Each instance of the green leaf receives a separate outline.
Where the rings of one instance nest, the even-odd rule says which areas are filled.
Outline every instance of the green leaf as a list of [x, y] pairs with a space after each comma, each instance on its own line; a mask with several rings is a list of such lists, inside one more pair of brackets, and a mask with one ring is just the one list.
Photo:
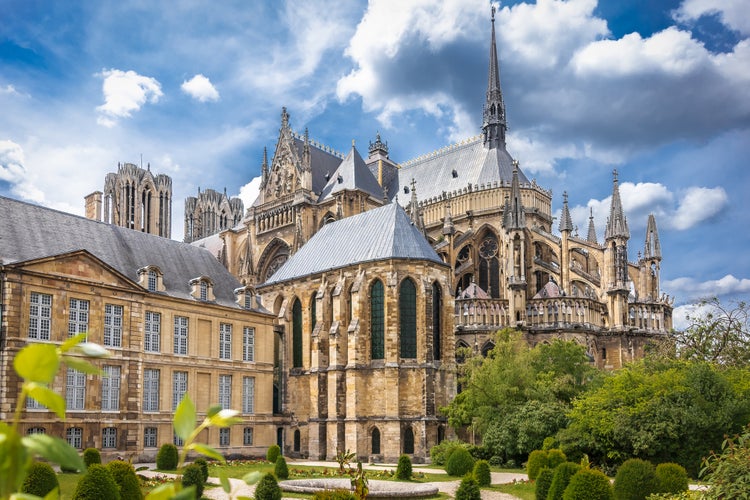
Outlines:
[[54, 489], [50, 491], [46, 496], [45, 494], [44, 500], [58, 500], [60, 495], [59, 494], [60, 492], [59, 487], [55, 487]]
[[169, 483], [164, 483], [156, 487], [148, 493], [145, 500], [169, 500], [173, 498], [176, 494], [175, 483], [171, 482]]
[[208, 409], [207, 413], [207, 417], [210, 418], [217, 414], [222, 410], [222, 406], [220, 405], [213, 405]]
[[84, 332], [83, 333], [79, 333], [74, 336], [67, 339], [60, 347], [60, 352], [65, 353], [82, 342], [85, 342], [88, 333]]
[[225, 472], [222, 470], [219, 474], [220, 483], [224, 492], [229, 493], [231, 493], [231, 485], [229, 480], [226, 476]]
[[255, 500], [251, 497], [241, 496], [236, 497], [237, 500]]
[[76, 450], [65, 441], [59, 438], [43, 434], [32, 434], [22, 438], [23, 445], [33, 454], [40, 456], [50, 461], [58, 464], [62, 467], [66, 467], [72, 469], [76, 469], [82, 472], [86, 472], [86, 466]]
[[193, 485], [178, 491], [176, 493], [172, 498], [172, 500], [194, 500], [196, 497], [196, 487]]
[[187, 447], [188, 450], [192, 450], [209, 457], [218, 460], [223, 463], [225, 462], [223, 455], [216, 450], [204, 444], [200, 443], [190, 443]]
[[[10, 496], [10, 500], [39, 500], [42, 498], [35, 495], [24, 493], [15, 493]], [[56, 496], [55, 497], [51, 497], [49, 498], [54, 499], [59, 498]], [[56, 491], [56, 489], [52, 491]], [[51, 491], [50, 494], [52, 493]], [[47, 498], [46, 496], [45, 499]]]
[[260, 471], [254, 471], [246, 474], [241, 478], [246, 484], [251, 485], [256, 483], [261, 479], [262, 475]]
[[16, 373], [27, 380], [47, 384], [52, 382], [59, 368], [59, 359], [56, 347], [51, 344], [30, 344], [19, 351], [14, 360], [14, 366]]
[[23, 385], [28, 395], [55, 413], [61, 420], [65, 419], [66, 404], [64, 399], [57, 393], [45, 386], [34, 382], [28, 382]]
[[87, 361], [81, 358], [63, 355], [62, 359], [65, 364], [70, 367], [75, 369], [80, 372], [88, 374], [97, 375], [101, 375], [101, 370], [91, 364]]
[[197, 417], [195, 407], [187, 393], [177, 407], [173, 420], [175, 434], [185, 441], [187, 441], [195, 426]]
[[212, 416], [206, 418], [211, 426], [216, 427], [227, 427], [242, 422], [241, 418], [238, 418], [237, 416], [239, 412], [235, 410], [226, 409], [220, 411]]
[[26, 474], [27, 469], [31, 462], [31, 458], [27, 450], [23, 445], [19, 436], [15, 429], [9, 426], [5, 422], [0, 422], [0, 498], [8, 497], [12, 493], [21, 489], [21, 486]]
[[89, 342], [85, 342], [80, 344], [70, 351], [73, 351], [77, 354], [81, 354], [87, 357], [94, 358], [107, 358], [111, 356], [111, 353], [106, 349], [98, 344]]

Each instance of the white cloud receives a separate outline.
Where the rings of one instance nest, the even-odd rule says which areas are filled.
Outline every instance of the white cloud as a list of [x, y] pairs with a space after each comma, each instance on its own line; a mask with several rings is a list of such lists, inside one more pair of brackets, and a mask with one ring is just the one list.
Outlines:
[[104, 79], [102, 87], [105, 103], [96, 108], [100, 115], [97, 120], [98, 124], [108, 127], [113, 127], [117, 122], [118, 118], [130, 117], [133, 111], [137, 111], [146, 103], [156, 103], [163, 94], [161, 90], [161, 85], [156, 79], [141, 75], [131, 70], [126, 72], [116, 69], [109, 69], [96, 74]]
[[728, 27], [745, 35], [750, 34], [750, 16], [747, 15], [747, 4], [746, 0], [685, 0], [673, 14], [674, 19], [680, 22], [692, 22], [697, 20], [703, 16], [712, 15], [718, 15], [719, 20]]
[[20, 93], [16, 90], [14, 86], [10, 84], [8, 84], [4, 86], [5, 87], [0, 86], [0, 94], [16, 95], [20, 95]]
[[671, 220], [671, 226], [678, 230], [683, 230], [688, 229], [701, 222], [709, 219], [722, 211], [729, 201], [726, 191], [721, 187], [712, 188], [692, 187], [687, 189], [684, 195], [680, 201], [679, 205]]
[[702, 298], [716, 297], [720, 297], [739, 294], [750, 293], [750, 279], [744, 278], [738, 278], [730, 274], [728, 274], [718, 280], [698, 281], [690, 277], [683, 277], [665, 281], [662, 284], [662, 288], [674, 296], [678, 296], [682, 299], [690, 301], [698, 300]]
[[181, 88], [184, 92], [200, 102], [215, 101], [219, 101], [219, 93], [208, 78], [201, 74], [197, 74], [191, 79], [182, 83]]
[[18, 144], [9, 140], [0, 140], [0, 181], [4, 181], [11, 185], [11, 191], [24, 199], [34, 201], [40, 202], [44, 200], [44, 194], [31, 181], [25, 166], [25, 156], [22, 147]]
[[260, 190], [260, 186], [262, 178], [261, 176], [255, 177], [249, 182], [241, 187], [240, 190], [239, 197], [243, 202], [245, 209], [249, 208], [259, 195]]

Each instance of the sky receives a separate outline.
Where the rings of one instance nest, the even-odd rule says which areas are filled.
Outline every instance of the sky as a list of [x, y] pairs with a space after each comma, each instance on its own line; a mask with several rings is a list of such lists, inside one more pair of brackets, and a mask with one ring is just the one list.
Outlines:
[[[379, 131], [395, 162], [404, 161], [476, 135], [480, 130], [487, 76], [490, 33], [490, 4], [487, 0], [255, 1], [204, 1], [154, 2], [149, 0], [87, 1], [0, 0], [0, 194], [83, 216], [85, 195], [103, 188], [105, 174], [116, 171], [118, 162], [131, 162], [173, 177], [173, 239], [183, 239], [183, 200], [208, 187], [240, 198], [249, 206], [257, 193], [264, 146], [272, 154], [278, 134], [282, 106], [287, 108], [293, 129], [339, 151], [347, 151], [353, 139], [363, 156]], [[662, 290], [675, 299], [675, 324], [683, 326], [692, 301], [715, 295], [725, 301], [750, 299], [750, 167], [750, 18], [744, 0], [539, 0], [535, 2], [495, 2], [500, 73], [509, 126], [508, 149], [527, 176], [553, 192], [553, 209], [559, 217], [563, 192], [567, 192], [574, 223], [583, 237], [592, 210], [601, 242], [616, 168], [630, 230], [629, 259], [634, 262], [643, 246], [648, 213], [655, 213], [662, 246]]]

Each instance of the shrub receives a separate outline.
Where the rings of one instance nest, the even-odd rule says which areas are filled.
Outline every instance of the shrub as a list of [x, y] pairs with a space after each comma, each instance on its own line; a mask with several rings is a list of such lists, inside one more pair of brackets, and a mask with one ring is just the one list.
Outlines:
[[740, 435], [726, 438], [722, 444], [722, 450], [720, 454], [713, 452], [702, 462], [701, 475], [710, 485], [706, 498], [740, 498], [750, 490], [750, 423]]
[[535, 496], [536, 500], [547, 500], [549, 489], [550, 489], [554, 474], [553, 470], [547, 467], [541, 469], [535, 483]]
[[582, 469], [572, 476], [563, 496], [563, 500], [613, 500], [613, 494], [612, 487], [607, 476], [602, 471], [591, 469]]
[[83, 452], [83, 461], [87, 467], [93, 464], [102, 464], [101, 457], [99, 450], [95, 448], [86, 448]]
[[543, 440], [542, 450], [548, 450], [556, 448], [559, 446], [559, 442], [553, 437], [548, 437]]
[[276, 479], [272, 473], [266, 473], [257, 484], [254, 496], [255, 500], [281, 500], [282, 494]]
[[562, 500], [564, 492], [568, 485], [572, 476], [576, 474], [582, 467], [574, 462], [564, 462], [556, 467], [553, 472], [553, 477], [548, 494], [548, 500]]
[[279, 446], [277, 445], [273, 445], [268, 448], [266, 456], [267, 461], [268, 461], [275, 464], [277, 459], [281, 454], [281, 450]]
[[209, 476], [208, 473], [208, 463], [206, 459], [202, 457], [199, 457], [195, 459], [193, 463], [200, 466], [203, 476], [204, 485], [207, 481]]
[[281, 455], [279, 455], [275, 462], [274, 471], [275, 476], [279, 479], [282, 480], [288, 479], [289, 475], [289, 470], [285, 458]]
[[489, 464], [486, 460], [479, 460], [474, 464], [473, 475], [474, 477], [480, 487], [489, 486], [491, 483], [491, 474]]
[[60, 488], [56, 473], [48, 463], [40, 462], [32, 462], [22, 486], [21, 492], [41, 497], [45, 497], [49, 492], [56, 488]]
[[650, 494], [657, 492], [658, 488], [658, 483], [656, 479], [654, 467], [650, 462], [640, 459], [634, 458], [625, 461], [620, 467], [617, 472], [614, 483], [614, 496], [616, 500], [644, 500]]
[[547, 452], [547, 467], [553, 470], [559, 465], [567, 461], [566, 455], [559, 449], [548, 449]]
[[143, 496], [140, 485], [140, 482], [131, 463], [119, 460], [107, 463], [106, 467], [112, 476], [119, 489], [121, 500], [142, 500]]
[[663, 463], [656, 466], [655, 474], [658, 484], [658, 493], [670, 493], [674, 494], [683, 492], [688, 490], [689, 483], [687, 473], [684, 467], [675, 463]]
[[475, 460], [488, 460], [492, 455], [491, 451], [487, 447], [483, 446], [469, 445], [467, 449], [471, 455]]
[[466, 448], [468, 445], [459, 441], [453, 440], [445, 440], [430, 449], [431, 462], [436, 465], [445, 466], [450, 455], [458, 448]]
[[547, 465], [547, 452], [542, 450], [533, 450], [529, 455], [526, 466], [528, 478], [531, 480], [535, 480], [542, 468]]
[[489, 464], [492, 466], [500, 467], [499, 466], [503, 465], [503, 461], [502, 457], [495, 455], [489, 459]]
[[176, 445], [169, 443], [165, 443], [160, 448], [157, 454], [156, 461], [156, 467], [160, 470], [175, 470], [178, 463], [178, 451]]
[[204, 487], [203, 473], [201, 469], [200, 465], [193, 463], [184, 468], [182, 476], [182, 486], [186, 488], [191, 486], [195, 486], [196, 494], [196, 498], [201, 498]]
[[120, 500], [120, 495], [118, 487], [109, 471], [102, 464], [92, 464], [88, 469], [87, 473], [79, 480], [72, 498], [74, 500]]
[[446, 462], [446, 471], [448, 475], [460, 477], [472, 471], [475, 462], [466, 448], [461, 447], [452, 452]]
[[397, 479], [403, 480], [407, 480], [411, 479], [412, 475], [412, 463], [410, 458], [408, 455], [402, 454], [399, 458], [397, 467], [395, 475]]
[[351, 491], [342, 489], [335, 489], [333, 490], [326, 490], [316, 491], [313, 495], [311, 500], [356, 500], [355, 495]]
[[481, 491], [478, 484], [471, 475], [467, 474], [462, 480], [455, 494], [455, 500], [481, 500]]

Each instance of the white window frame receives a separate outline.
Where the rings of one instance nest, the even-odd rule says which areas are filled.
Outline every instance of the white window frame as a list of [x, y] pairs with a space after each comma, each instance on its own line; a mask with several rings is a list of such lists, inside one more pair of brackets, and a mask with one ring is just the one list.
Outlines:
[[117, 449], [117, 427], [104, 427], [102, 430], [102, 449]]
[[143, 412], [159, 412], [160, 403], [159, 399], [160, 382], [160, 369], [145, 368], [144, 371], [143, 396]]
[[27, 430], [26, 434], [28, 435], [41, 434], [46, 434], [46, 427], [36, 426], [28, 429]]
[[26, 410], [45, 410], [46, 408], [45, 406], [40, 403], [35, 399], [29, 396], [27, 396], [25, 406], [26, 406]]
[[159, 312], [151, 311], [145, 311], [144, 332], [144, 351], [149, 352], [160, 352], [160, 333], [161, 315]]
[[254, 414], [255, 383], [255, 377], [244, 376], [243, 379], [242, 398], [243, 396], [242, 409], [243, 414]]
[[253, 446], [253, 442], [254, 434], [253, 427], [247, 427], [243, 428], [243, 445], [249, 446]]
[[250, 362], [255, 362], [255, 327], [244, 326], [243, 329], [243, 361]]
[[80, 333], [84, 333], [88, 332], [89, 324], [89, 318], [90, 304], [88, 300], [72, 298], [69, 299], [69, 315], [68, 336], [72, 337]]
[[219, 446], [224, 447], [226, 447], [230, 445], [230, 430], [228, 427], [224, 427], [219, 429]]
[[219, 380], [218, 403], [222, 409], [231, 409], [232, 378], [232, 375], [221, 374], [223, 375], [219, 375]]
[[76, 449], [82, 449], [83, 445], [82, 440], [82, 427], [69, 427], [66, 431], [66, 440], [69, 445]]
[[219, 359], [230, 360], [232, 359], [232, 325], [228, 323], [220, 323], [219, 330]]
[[155, 270], [149, 269], [147, 272], [147, 287], [149, 291], [158, 291], [158, 275]]
[[124, 309], [122, 305], [109, 304], [105, 304], [104, 317], [103, 340], [103, 346], [119, 348], [122, 347], [122, 337], [123, 315]]
[[72, 368], [68, 368], [66, 378], [66, 410], [84, 410], [85, 406], [86, 378], [86, 374], [78, 371]]
[[28, 338], [39, 340], [50, 340], [51, 322], [52, 295], [35, 292], [31, 292], [29, 302], [29, 321]]
[[205, 301], [209, 300], [208, 299], [208, 287], [209, 289], [208, 283], [204, 280], [200, 280], [199, 285], [199, 296], [200, 300]]
[[158, 442], [157, 440], [158, 436], [158, 432], [157, 427], [144, 427], [144, 448], [156, 448]]
[[172, 379], [172, 394], [173, 400], [172, 411], [176, 410], [177, 407], [187, 391], [188, 383], [188, 372], [184, 371], [174, 371]]
[[119, 411], [121, 371], [121, 367], [116, 365], [105, 365], [102, 367], [101, 388], [101, 403], [102, 411]]
[[174, 354], [179, 355], [188, 355], [189, 329], [189, 318], [184, 316], [174, 316], [173, 350]]

